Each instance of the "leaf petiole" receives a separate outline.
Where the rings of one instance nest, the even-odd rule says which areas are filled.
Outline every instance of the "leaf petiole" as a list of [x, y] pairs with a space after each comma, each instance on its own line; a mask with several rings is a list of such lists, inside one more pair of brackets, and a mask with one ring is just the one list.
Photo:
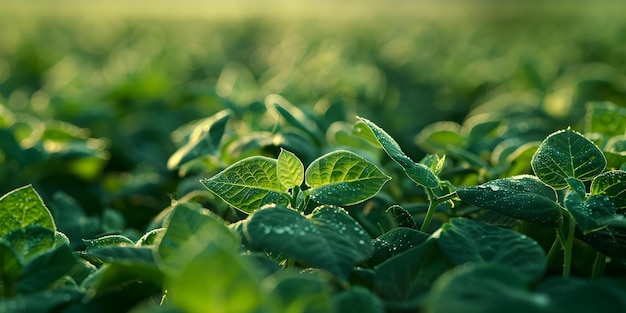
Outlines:
[[422, 224], [419, 231], [426, 232], [428, 228], [438, 205], [444, 202], [448, 201], [457, 197], [456, 191], [451, 193], [440, 197], [436, 196], [432, 188], [425, 188], [427, 192], [429, 202], [429, 206], [426, 215]]

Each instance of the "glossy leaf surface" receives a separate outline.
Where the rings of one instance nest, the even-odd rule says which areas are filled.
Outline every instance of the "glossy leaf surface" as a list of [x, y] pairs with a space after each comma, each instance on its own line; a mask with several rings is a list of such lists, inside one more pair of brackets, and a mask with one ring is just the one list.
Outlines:
[[306, 183], [312, 188], [309, 190], [311, 199], [321, 204], [342, 205], [353, 205], [364, 201], [376, 195], [387, 181], [391, 178], [385, 174], [372, 163], [354, 153], [347, 151], [339, 150], [327, 154], [315, 160], [310, 164], [305, 173]]
[[545, 183], [557, 189], [561, 189], [568, 186], [566, 179], [571, 177], [584, 181], [590, 180], [601, 173], [606, 165], [606, 160], [601, 150], [592, 142], [581, 134], [570, 129], [556, 132], [548, 136], [541, 144], [532, 159], [531, 164], [534, 172]]
[[508, 267], [529, 281], [534, 281], [540, 278], [545, 270], [545, 253], [536, 241], [524, 235], [512, 230], [502, 228], [463, 218], [454, 218], [444, 225], [438, 241], [441, 249], [451, 261], [457, 265], [469, 263], [474, 264], [495, 264]]
[[249, 235], [250, 244], [256, 249], [262, 249], [294, 258], [306, 265], [326, 270], [341, 279], [345, 280], [352, 269], [357, 263], [366, 259], [370, 256], [373, 250], [371, 240], [363, 228], [342, 209], [334, 206], [322, 206], [317, 208], [309, 215], [305, 216], [298, 212], [285, 207], [276, 205], [277, 206], [267, 206], [250, 216], [244, 226], [244, 232]]
[[259, 208], [264, 204], [273, 203], [284, 205], [289, 205], [289, 200], [281, 185], [277, 175], [277, 160], [269, 158], [257, 156], [244, 159], [230, 166], [211, 178], [201, 180], [203, 185], [222, 199], [234, 207], [243, 211], [251, 212]]
[[521, 175], [508, 178], [494, 180], [480, 185], [460, 188], [457, 193], [461, 200], [481, 208], [493, 210], [508, 216], [541, 224], [553, 227], [558, 225], [562, 222], [561, 208], [557, 202], [557, 194], [553, 189], [542, 182], [536, 177], [528, 175]]
[[[439, 181], [436, 175], [427, 166], [413, 161], [403, 152], [397, 142], [386, 132], [381, 128], [372, 122], [364, 118], [359, 117], [359, 120], [366, 125], [369, 130], [392, 160], [399, 164], [404, 170], [408, 177], [416, 183], [425, 187], [434, 188], [438, 187]], [[371, 138], [371, 134], [365, 134], [366, 138]]]

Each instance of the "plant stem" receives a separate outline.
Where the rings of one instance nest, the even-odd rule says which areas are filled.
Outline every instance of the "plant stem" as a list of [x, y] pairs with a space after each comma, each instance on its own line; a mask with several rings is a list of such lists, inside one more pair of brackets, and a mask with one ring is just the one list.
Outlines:
[[[299, 186], [295, 186], [292, 188], [292, 192], [291, 205], [294, 209], [303, 209], [297, 207], [297, 199], [300, 192], [300, 188]], [[301, 211], [303, 210], [298, 210]]]
[[429, 226], [436, 209], [439, 204], [452, 199], [457, 196], [455, 192], [439, 197], [436, 196], [432, 188], [425, 188], [427, 192], [429, 202], [429, 206], [426, 215], [422, 224], [419, 231], [426, 232]]
[[564, 250], [564, 254], [563, 277], [567, 279], [570, 275], [571, 269], [571, 261], [573, 245], [575, 229], [576, 224], [574, 219], [569, 212], [567, 212], [568, 222], [568, 230], [566, 240], [564, 246], [563, 245]]
[[559, 249], [561, 247], [560, 242], [561, 242], [558, 235], [557, 235], [551, 247], [546, 256], [546, 267], [550, 265], [556, 253]]
[[606, 256], [602, 253], [598, 251], [597, 250], [593, 267], [591, 279], [596, 279], [601, 277], [604, 269], [606, 260]]

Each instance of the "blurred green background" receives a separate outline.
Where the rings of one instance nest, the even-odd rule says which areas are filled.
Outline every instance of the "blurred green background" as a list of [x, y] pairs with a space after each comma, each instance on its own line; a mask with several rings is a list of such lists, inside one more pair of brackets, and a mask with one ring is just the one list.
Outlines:
[[[429, 152], [441, 152], [415, 138], [426, 126], [443, 120], [462, 124], [473, 117], [510, 123], [520, 143], [542, 139], [549, 133], [567, 126], [582, 128], [586, 102], [600, 100], [626, 106], [626, 6], [623, 1], [253, 1], [186, 1], [3, 1], [0, 5], [0, 162], [0, 193], [31, 182], [53, 206], [68, 194], [88, 216], [101, 214], [104, 232], [129, 227], [142, 228], [174, 198], [182, 197], [180, 175], [165, 165], [178, 146], [170, 134], [181, 126], [229, 107], [252, 129], [257, 117], [264, 115], [264, 98], [277, 93], [315, 119], [328, 138], [336, 121], [354, 122], [356, 114], [368, 118], [387, 130], [415, 160]], [[455, 130], [458, 124], [436, 125]]]

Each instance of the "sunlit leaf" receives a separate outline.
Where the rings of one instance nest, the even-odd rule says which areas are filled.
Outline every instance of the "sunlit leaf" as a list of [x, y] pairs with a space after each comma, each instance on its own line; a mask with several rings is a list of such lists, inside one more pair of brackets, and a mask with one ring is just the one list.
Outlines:
[[584, 181], [590, 180], [601, 173], [606, 165], [606, 160], [601, 150], [592, 142], [581, 134], [570, 129], [554, 132], [544, 140], [532, 158], [531, 164], [534, 172], [545, 183], [557, 189], [561, 189], [568, 186], [566, 179], [571, 177]]
[[[370, 131], [390, 158], [400, 165], [404, 170], [408, 177], [416, 183], [425, 187], [434, 188], [438, 187], [439, 181], [437, 177], [427, 166], [413, 161], [403, 152], [397, 142], [387, 133], [381, 128], [372, 122], [364, 118], [359, 117], [359, 120], [366, 125], [370, 132], [366, 132], [366, 138], [371, 138]], [[365, 128], [358, 128], [362, 130]]]
[[188, 204], [185, 203], [177, 205], [170, 218], [164, 226], [167, 229], [159, 243], [158, 248], [158, 255], [163, 265], [168, 269], [177, 270], [184, 268], [187, 262], [201, 252], [214, 244], [219, 244], [233, 251], [237, 251], [240, 246], [239, 238], [217, 217], [207, 211], [199, 212], [193, 209]]
[[610, 138], [616, 136], [624, 134], [624, 125], [626, 125], [626, 109], [618, 106], [610, 102], [591, 102], [587, 104], [586, 108], [585, 131], [588, 133], [598, 133]]
[[206, 249], [186, 262], [181, 269], [180, 275], [173, 275], [168, 277], [166, 284], [168, 291], [168, 298], [178, 307], [189, 313], [220, 312], [244, 313], [253, 312], [269, 312], [276, 311], [272, 298], [262, 287], [259, 276], [250, 265], [232, 251], [218, 244], [208, 244]]
[[353, 153], [348, 151], [339, 150], [326, 154], [312, 162], [305, 172], [306, 182], [311, 188], [309, 192], [312, 200], [323, 204], [344, 205], [353, 205], [366, 200], [376, 195], [387, 181], [392, 179], [386, 175], [372, 163]]
[[607, 196], [614, 204], [617, 209], [626, 209], [626, 171], [616, 170], [606, 172], [599, 175], [592, 181], [590, 193], [593, 194], [602, 194]]
[[50, 230], [53, 232], [57, 230], [50, 212], [32, 186], [28, 185], [14, 190], [6, 194], [0, 198], [0, 237], [5, 235], [10, 232], [17, 229], [24, 228], [30, 225], [36, 225]]
[[299, 160], [296, 155], [282, 148], [277, 160], [277, 175], [281, 185], [282, 185], [284, 190], [286, 190], [302, 184], [304, 180], [304, 166], [300, 160]]
[[218, 196], [223, 200], [236, 208], [250, 213], [265, 204], [272, 203], [283, 205], [289, 205], [289, 199], [286, 194], [281, 185], [277, 173], [277, 160], [269, 158], [257, 156], [244, 159], [230, 166], [213, 177], [201, 180], [203, 185]]
[[124, 236], [120, 235], [109, 235], [90, 240], [85, 239], [83, 240], [87, 248], [87, 250], [91, 249], [98, 248], [113, 246], [133, 246], [136, 244], [132, 240]]
[[229, 110], [223, 110], [210, 117], [178, 130], [174, 135], [182, 138], [177, 138], [182, 141], [184, 140], [187, 142], [175, 152], [169, 159], [167, 163], [167, 168], [174, 169], [196, 158], [206, 155], [214, 155], [218, 153], [221, 140], [225, 131], [225, 127], [232, 114]]

